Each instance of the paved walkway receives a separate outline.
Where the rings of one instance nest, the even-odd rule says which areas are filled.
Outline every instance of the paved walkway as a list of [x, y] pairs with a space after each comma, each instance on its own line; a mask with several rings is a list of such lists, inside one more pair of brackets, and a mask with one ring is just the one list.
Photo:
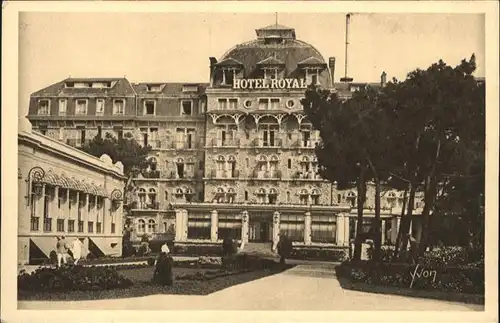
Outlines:
[[477, 305], [471, 305], [426, 299], [422, 299], [391, 295], [373, 294], [342, 289], [334, 274], [335, 263], [303, 263], [285, 272], [228, 288], [206, 296], [153, 295], [143, 297], [124, 299], [69, 302], [57, 302], [23, 301], [19, 302], [19, 309], [65, 309], [96, 310], [107, 309], [124, 310], [132, 308], [136, 310], [357, 310], [384, 310], [401, 311], [408, 310], [417, 311], [421, 310], [430, 311], [483, 311], [485, 306]]

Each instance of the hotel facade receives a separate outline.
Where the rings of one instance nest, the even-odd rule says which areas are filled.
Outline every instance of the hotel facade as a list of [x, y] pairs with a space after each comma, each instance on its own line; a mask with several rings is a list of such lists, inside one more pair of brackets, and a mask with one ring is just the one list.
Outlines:
[[94, 157], [75, 148], [35, 132], [20, 132], [18, 136], [18, 188], [19, 192], [18, 209], [18, 263], [23, 264], [31, 263], [52, 257], [50, 253], [55, 253], [57, 238], [64, 235], [68, 243], [77, 238], [83, 242], [82, 256], [86, 257], [90, 252], [95, 256], [118, 256], [122, 255], [123, 199], [123, 187], [126, 179], [123, 174], [123, 167], [120, 162], [113, 164], [110, 158], [104, 154], [101, 158]]
[[[256, 39], [232, 47], [218, 59], [209, 57], [209, 82], [193, 84], [159, 82], [132, 83], [124, 78], [68, 78], [32, 94], [28, 118], [35, 130], [73, 146], [79, 147], [96, 136], [104, 137], [107, 132], [119, 137], [130, 133], [140, 144], [152, 146], [149, 169], [133, 179], [134, 191], [130, 196], [131, 216], [135, 230], [134, 237], [172, 235], [177, 243], [219, 243], [228, 236], [247, 243], [257, 242], [269, 244], [275, 248], [281, 234], [288, 235], [298, 246], [347, 246], [356, 229], [356, 190], [338, 190], [336, 186], [318, 175], [318, 164], [314, 149], [320, 138], [303, 111], [301, 101], [308, 84], [314, 84], [338, 93], [341, 98], [349, 98], [351, 93], [364, 86], [381, 87], [385, 82], [385, 72], [378, 83], [334, 83], [335, 58], [325, 59], [313, 46], [296, 38], [295, 29], [277, 25], [256, 29]], [[382, 241], [395, 241], [403, 194], [386, 187], [382, 200]], [[369, 232], [374, 216], [374, 188], [369, 185], [365, 210], [364, 230]], [[417, 196], [414, 214], [421, 212], [421, 198]]]

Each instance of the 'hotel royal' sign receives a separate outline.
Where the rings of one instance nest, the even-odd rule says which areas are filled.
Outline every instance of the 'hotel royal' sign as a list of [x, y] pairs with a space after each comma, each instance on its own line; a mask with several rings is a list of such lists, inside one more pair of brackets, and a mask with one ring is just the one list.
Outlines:
[[303, 89], [307, 88], [307, 84], [305, 79], [234, 79], [233, 84], [233, 89]]

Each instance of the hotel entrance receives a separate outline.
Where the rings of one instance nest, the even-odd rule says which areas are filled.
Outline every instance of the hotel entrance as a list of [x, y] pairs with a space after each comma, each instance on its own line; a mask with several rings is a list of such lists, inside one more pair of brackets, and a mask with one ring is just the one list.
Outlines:
[[263, 243], [268, 242], [272, 242], [273, 238], [272, 233], [273, 235], [272, 228], [272, 219], [271, 215], [257, 214], [250, 214], [249, 229], [249, 242], [259, 242]]

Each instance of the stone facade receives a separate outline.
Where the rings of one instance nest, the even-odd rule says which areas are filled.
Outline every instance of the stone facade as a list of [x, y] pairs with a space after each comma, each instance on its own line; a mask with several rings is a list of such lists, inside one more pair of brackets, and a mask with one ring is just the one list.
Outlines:
[[18, 262], [23, 264], [41, 258], [48, 258], [55, 248], [58, 236], [65, 236], [68, 241], [78, 238], [84, 243], [83, 257], [91, 252], [95, 255], [121, 256], [122, 250], [123, 207], [122, 203], [124, 180], [122, 163], [113, 164], [108, 156], [104, 155], [99, 159], [45, 136], [35, 133], [21, 132], [18, 137], [19, 150], [18, 148], [19, 168], [18, 185], [20, 194], [18, 204], [19, 213], [18, 224]]

